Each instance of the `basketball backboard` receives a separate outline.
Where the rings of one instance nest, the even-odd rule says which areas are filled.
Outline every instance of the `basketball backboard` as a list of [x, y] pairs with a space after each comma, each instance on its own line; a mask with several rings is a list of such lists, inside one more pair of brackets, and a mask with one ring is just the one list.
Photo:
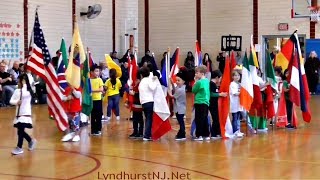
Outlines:
[[[312, 6], [311, 0], [292, 0], [292, 5], [291, 14], [292, 18], [306, 18], [310, 17], [310, 12], [308, 8]], [[320, 0], [316, 0], [317, 2], [317, 6], [320, 6]]]

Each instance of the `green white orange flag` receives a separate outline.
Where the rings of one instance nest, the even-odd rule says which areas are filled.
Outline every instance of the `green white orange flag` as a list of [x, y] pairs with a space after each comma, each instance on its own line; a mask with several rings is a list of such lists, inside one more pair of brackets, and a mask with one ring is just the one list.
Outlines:
[[253, 101], [253, 86], [252, 79], [249, 66], [249, 61], [247, 56], [247, 52], [246, 51], [244, 57], [243, 61], [242, 76], [240, 94], [240, 104], [245, 110], [249, 111], [251, 107], [251, 105]]

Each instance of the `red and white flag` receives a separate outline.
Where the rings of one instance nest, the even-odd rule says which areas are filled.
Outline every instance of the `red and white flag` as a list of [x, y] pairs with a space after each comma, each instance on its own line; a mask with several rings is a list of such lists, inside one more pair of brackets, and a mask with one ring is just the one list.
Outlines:
[[32, 51], [30, 52], [30, 56], [27, 62], [27, 69], [33, 73], [40, 76], [46, 83], [46, 87], [48, 94], [47, 100], [49, 112], [53, 117], [56, 121], [57, 125], [60, 130], [65, 131], [68, 127], [67, 116], [63, 107], [61, 97], [62, 97], [57, 78], [56, 72], [51, 62], [51, 58], [45, 41], [43, 32], [40, 26], [39, 17], [38, 19], [38, 14], [36, 11], [33, 33], [33, 37], [31, 40], [33, 41], [32, 46]]
[[152, 127], [152, 138], [153, 140], [157, 140], [158, 139], [171, 130], [171, 125], [169, 121], [170, 113], [170, 111], [167, 103], [166, 98], [162, 89], [162, 87], [159, 81], [157, 79], [156, 82], [156, 88], [154, 94], [154, 109]]

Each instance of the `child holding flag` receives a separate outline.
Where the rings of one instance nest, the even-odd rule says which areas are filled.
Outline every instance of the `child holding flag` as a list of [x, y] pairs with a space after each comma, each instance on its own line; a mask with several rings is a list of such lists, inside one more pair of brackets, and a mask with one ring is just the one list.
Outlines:
[[81, 88], [76, 89], [72, 88], [67, 89], [69, 95], [67, 96], [63, 96], [62, 99], [65, 103], [64, 102], [64, 107], [68, 117], [69, 129], [68, 128], [67, 133], [61, 140], [61, 141], [66, 142], [71, 140], [74, 142], [80, 141], [80, 114], [82, 109], [81, 104], [82, 95], [81, 92]]
[[240, 97], [239, 99], [240, 91], [240, 86], [239, 82], [240, 78], [240, 75], [238, 71], [234, 70], [232, 73], [232, 78], [233, 80], [230, 85], [230, 111], [232, 114], [232, 126], [234, 135], [238, 137], [243, 137], [244, 133], [240, 132], [240, 121], [241, 113], [243, 110], [242, 106], [240, 104]]

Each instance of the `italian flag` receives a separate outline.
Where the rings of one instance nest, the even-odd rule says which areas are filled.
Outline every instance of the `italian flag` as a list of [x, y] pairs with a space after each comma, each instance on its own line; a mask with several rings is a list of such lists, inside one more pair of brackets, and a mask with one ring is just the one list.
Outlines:
[[253, 99], [252, 108], [257, 108], [261, 107], [263, 103], [262, 100], [262, 96], [260, 91], [259, 80], [257, 74], [257, 70], [259, 67], [259, 66], [255, 50], [253, 43], [253, 36], [251, 36], [251, 51], [249, 61], [250, 74], [251, 74], [253, 86], [253, 95], [254, 93]]
[[247, 57], [247, 53], [245, 52], [244, 58], [243, 61], [242, 76], [240, 94], [240, 105], [247, 111], [249, 111], [251, 107], [251, 105], [253, 101], [253, 86], [251, 74], [250, 75], [249, 61]]
[[274, 69], [272, 65], [271, 58], [269, 53], [267, 53], [266, 66], [266, 72], [267, 80], [269, 83], [265, 91], [266, 95], [266, 103], [267, 117], [268, 119], [274, 117], [276, 113], [275, 112], [274, 104], [273, 89], [276, 91], [277, 89], [277, 81], [275, 75]]

